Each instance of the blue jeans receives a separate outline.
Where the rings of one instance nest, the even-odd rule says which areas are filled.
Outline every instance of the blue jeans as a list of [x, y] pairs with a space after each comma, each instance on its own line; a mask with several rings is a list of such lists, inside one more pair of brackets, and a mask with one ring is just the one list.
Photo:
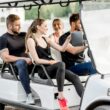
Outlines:
[[76, 74], [80, 76], [81, 75], [89, 74], [89, 75], [97, 73], [96, 72], [96, 71], [94, 67], [93, 67], [91, 62], [82, 62], [84, 63], [80, 63], [72, 66], [68, 68], [70, 70]]
[[17, 69], [20, 80], [24, 89], [27, 94], [31, 93], [30, 85], [30, 81], [28, 71], [28, 67], [26, 66], [28, 66], [25, 60], [19, 60], [14, 63], [14, 64]]

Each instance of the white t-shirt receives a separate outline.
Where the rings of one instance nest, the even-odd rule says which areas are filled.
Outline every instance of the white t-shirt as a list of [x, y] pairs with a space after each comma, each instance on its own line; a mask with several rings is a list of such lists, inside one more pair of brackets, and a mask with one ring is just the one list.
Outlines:
[[[58, 61], [62, 61], [61, 55], [60, 51], [57, 50], [51, 47], [50, 50], [52, 58]], [[54, 35], [52, 35], [54, 34], [50, 35], [50, 37], [54, 42], [55, 40]]]

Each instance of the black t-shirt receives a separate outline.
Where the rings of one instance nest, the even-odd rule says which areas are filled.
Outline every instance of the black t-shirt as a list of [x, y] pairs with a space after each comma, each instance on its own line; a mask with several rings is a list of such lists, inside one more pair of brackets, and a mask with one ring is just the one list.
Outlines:
[[26, 33], [25, 32], [21, 32], [23, 33], [20, 33], [16, 36], [13, 35], [8, 33], [3, 34], [0, 38], [0, 50], [7, 48], [8, 48], [9, 52], [10, 55], [19, 56], [23, 56], [25, 51], [25, 37]]
[[[65, 63], [67, 68], [74, 65], [76, 62], [79, 63], [83, 61], [84, 60], [83, 53], [82, 52], [78, 54], [74, 55], [66, 51], [65, 52], [61, 52], [62, 59]], [[70, 32], [67, 32], [61, 36], [59, 40], [59, 44], [62, 45], [63, 45], [63, 44], [68, 36], [70, 35]], [[73, 46], [72, 42], [73, 38], [72, 40], [72, 37], [70, 42]]]

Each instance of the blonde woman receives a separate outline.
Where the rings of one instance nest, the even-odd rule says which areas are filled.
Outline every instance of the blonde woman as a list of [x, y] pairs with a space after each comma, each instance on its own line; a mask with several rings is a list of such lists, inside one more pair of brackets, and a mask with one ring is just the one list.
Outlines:
[[[35, 19], [29, 28], [26, 37], [26, 51], [30, 53], [33, 59], [36, 64], [43, 64], [45, 67], [47, 71], [49, 76], [52, 78], [56, 78], [58, 87], [58, 101], [63, 102], [61, 103], [66, 103], [63, 92], [64, 81], [65, 77], [66, 79], [74, 84], [79, 95], [80, 96], [81, 96], [83, 91], [83, 87], [78, 77], [78, 76], [67, 70], [65, 70], [65, 64], [63, 62], [55, 61], [51, 56], [49, 50], [50, 46], [51, 46], [60, 51], [65, 51], [66, 47], [68, 44], [71, 38], [70, 36], [68, 37], [62, 46], [60, 46], [56, 43], [52, 41], [51, 40], [49, 37], [46, 37], [47, 30], [48, 30], [46, 21], [43, 19]], [[44, 73], [39, 71], [39, 75], [40, 77], [45, 79], [46, 77]]]
[[[64, 26], [62, 21], [60, 20], [62, 19], [57, 18], [53, 20], [52, 25], [54, 31], [50, 36], [51, 39], [55, 42], [59, 44], [59, 40], [60, 36], [64, 33], [63, 30]], [[59, 51], [53, 48], [50, 49], [52, 57], [53, 58], [56, 60], [62, 61], [61, 54]]]

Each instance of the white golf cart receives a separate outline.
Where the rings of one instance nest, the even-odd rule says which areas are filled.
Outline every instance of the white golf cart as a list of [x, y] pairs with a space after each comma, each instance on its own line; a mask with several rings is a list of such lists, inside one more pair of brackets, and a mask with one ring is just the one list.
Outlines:
[[[63, 5], [61, 4], [66, 3], [66, 5], [70, 4], [72, 2], [78, 2], [81, 7], [81, 19], [84, 31], [85, 37], [87, 39], [89, 46], [89, 53], [92, 59], [92, 61], [98, 72], [94, 75], [90, 76], [88, 79], [84, 76], [87, 80], [82, 81], [83, 84], [84, 82], [85, 90], [82, 99], [79, 98], [73, 85], [65, 80], [64, 92], [65, 96], [66, 97], [68, 101], [68, 105], [70, 108], [70, 110], [110, 110], [110, 77], [109, 73], [110, 71], [109, 67], [110, 65], [109, 60], [110, 48], [109, 44], [110, 39], [109, 37], [110, 33], [109, 29], [110, 25], [110, 16], [109, 18], [110, 9], [101, 9], [102, 7], [101, 5], [105, 3], [103, 1], [103, 3], [99, 1], [98, 2], [94, 1], [87, 2], [87, 0], [56, 0], [4, 0], [0, 0], [0, 8], [8, 8], [19, 7], [30, 8], [33, 6], [49, 5], [54, 4], [58, 4]], [[58, 95], [56, 86], [55, 81], [51, 80], [46, 71], [43, 65], [35, 65], [32, 71], [31, 77], [31, 86], [33, 93], [35, 99], [36, 105], [29, 105], [24, 102], [26, 97], [26, 95], [23, 88], [22, 87], [18, 77], [15, 72], [14, 69], [13, 65], [4, 63], [2, 66], [0, 77], [0, 103], [6, 104], [31, 110], [54, 110], [59, 109], [59, 107], [56, 98], [57, 100], [57, 95]], [[38, 73], [34, 73], [34, 69], [35, 67], [42, 68], [47, 76], [46, 80], [40, 78], [37, 74]], [[100, 7], [97, 9], [92, 10], [91, 6], [93, 6], [93, 4]], [[110, 1], [106, 3], [110, 5]], [[89, 6], [89, 10], [88, 8], [88, 4], [90, 4]]]

